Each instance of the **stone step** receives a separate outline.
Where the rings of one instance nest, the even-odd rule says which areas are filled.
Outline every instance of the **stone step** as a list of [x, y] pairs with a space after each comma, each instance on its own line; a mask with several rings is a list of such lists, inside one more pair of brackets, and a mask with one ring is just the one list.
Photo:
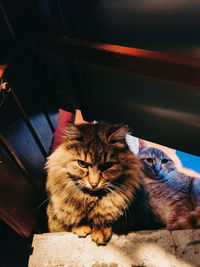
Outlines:
[[109, 243], [105, 246], [98, 246], [92, 241], [90, 236], [83, 238], [79, 238], [75, 235], [71, 233], [57, 233], [35, 234], [32, 242], [33, 252], [29, 259], [29, 267], [113, 267], [137, 267], [141, 266], [156, 267], [200, 267], [200, 229], [195, 230], [185, 230], [169, 231], [165, 230], [151, 231], [141, 231], [129, 233], [128, 235], [113, 235]]

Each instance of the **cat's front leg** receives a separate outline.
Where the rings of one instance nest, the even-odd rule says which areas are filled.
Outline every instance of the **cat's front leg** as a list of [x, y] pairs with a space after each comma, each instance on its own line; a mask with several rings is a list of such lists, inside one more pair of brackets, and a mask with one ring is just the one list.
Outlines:
[[91, 230], [90, 226], [86, 225], [80, 225], [78, 226], [73, 226], [72, 228], [72, 232], [78, 236], [79, 237], [85, 237], [89, 234], [91, 233], [92, 229]]
[[200, 228], [200, 207], [197, 207], [194, 211], [188, 212], [185, 216], [177, 217], [177, 220], [173, 222], [174, 223], [170, 225], [166, 228], [169, 230], [182, 229], [191, 229]]
[[91, 237], [94, 242], [96, 242], [97, 245], [106, 245], [106, 244], [110, 239], [112, 235], [112, 227], [100, 226], [94, 226], [92, 232]]
[[172, 208], [168, 219], [167, 228], [169, 230], [174, 230], [189, 229], [194, 228], [195, 221], [195, 217], [192, 213], [193, 206], [189, 205], [191, 203], [186, 199], [185, 199], [181, 201], [176, 203]]

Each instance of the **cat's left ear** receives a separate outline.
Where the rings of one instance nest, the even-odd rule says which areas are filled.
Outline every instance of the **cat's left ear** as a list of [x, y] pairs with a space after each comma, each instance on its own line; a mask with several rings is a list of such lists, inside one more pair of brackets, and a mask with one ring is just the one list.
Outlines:
[[113, 133], [109, 135], [109, 137], [107, 139], [107, 143], [113, 143], [113, 144], [115, 143], [124, 141], [125, 143], [125, 139], [127, 132], [128, 134], [128, 125], [124, 125], [122, 126], [117, 129], [115, 129]]
[[83, 138], [83, 134], [79, 128], [79, 127], [74, 124], [71, 122], [67, 122], [66, 125], [66, 132], [65, 130], [66, 138], [69, 140], [78, 140]]
[[136, 137], [129, 134], [126, 134], [126, 137], [125, 137], [127, 145], [128, 145], [129, 149], [133, 154], [137, 155], [139, 151], [139, 138]]

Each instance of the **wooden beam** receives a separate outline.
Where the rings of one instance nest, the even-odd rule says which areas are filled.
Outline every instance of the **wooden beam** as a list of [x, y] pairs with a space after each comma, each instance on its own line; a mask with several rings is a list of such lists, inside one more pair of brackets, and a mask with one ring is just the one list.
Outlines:
[[53, 53], [74, 58], [75, 59], [82, 60], [93, 63], [128, 71], [163, 79], [185, 84], [200, 87], [200, 60], [195, 58], [172, 54], [153, 51], [110, 44], [104, 44], [70, 38], [63, 36], [53, 40], [51, 40], [42, 44], [42, 49], [47, 51]]
[[7, 67], [7, 65], [5, 64], [1, 65], [0, 66], [0, 80], [1, 80], [5, 71]]

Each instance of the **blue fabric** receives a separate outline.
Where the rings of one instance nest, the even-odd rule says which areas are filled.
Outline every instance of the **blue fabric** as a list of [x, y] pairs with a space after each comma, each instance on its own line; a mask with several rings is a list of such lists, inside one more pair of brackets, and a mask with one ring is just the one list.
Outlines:
[[182, 163], [182, 164], [185, 168], [189, 168], [192, 169], [197, 172], [200, 173], [200, 157], [190, 154], [183, 152], [177, 150], [176, 152]]

